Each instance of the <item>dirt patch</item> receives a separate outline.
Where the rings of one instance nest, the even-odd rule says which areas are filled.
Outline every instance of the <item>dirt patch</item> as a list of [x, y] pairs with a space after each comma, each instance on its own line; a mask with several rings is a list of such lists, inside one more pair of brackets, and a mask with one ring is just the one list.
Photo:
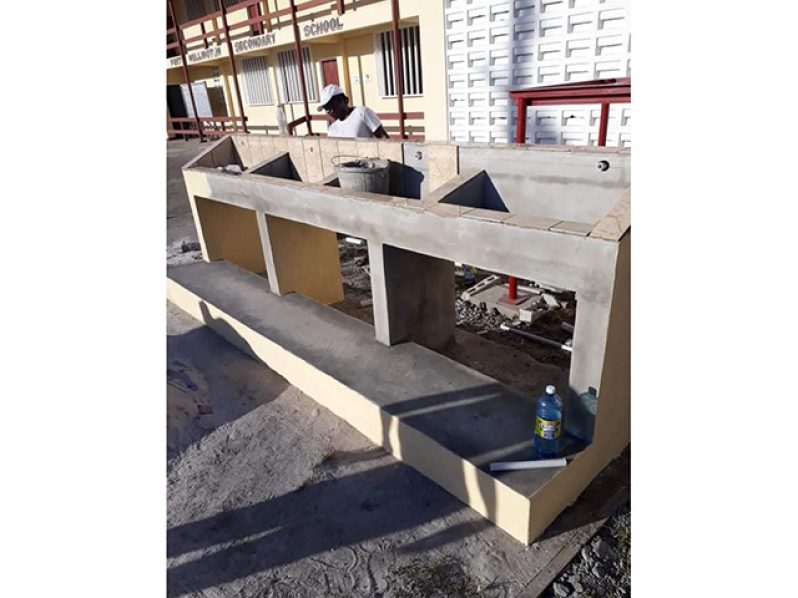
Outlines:
[[[477, 272], [476, 277], [466, 280], [460, 275], [453, 280], [456, 297], [455, 301], [456, 343], [440, 353], [457, 362], [531, 394], [540, 394], [548, 383], [563, 386], [567, 383], [570, 353], [513, 335], [498, 328], [508, 319], [460, 299], [461, 292], [490, 274]], [[365, 246], [347, 243], [343, 238], [338, 243], [345, 299], [331, 306], [346, 314], [373, 325], [374, 320], [371, 296], [368, 256]], [[575, 314], [575, 302], [572, 293], [559, 295], [568, 304], [567, 308], [550, 311], [532, 324], [521, 324], [517, 327], [563, 343], [572, 335], [561, 328], [562, 322], [573, 323]]]
[[461, 560], [448, 556], [441, 559], [434, 561], [416, 559], [408, 564], [393, 567], [389, 575], [391, 585], [396, 589], [391, 593], [392, 598], [446, 598], [455, 596], [459, 598], [485, 597], [501, 595], [500, 585], [490, 584], [483, 587], [483, 583], [471, 576]]

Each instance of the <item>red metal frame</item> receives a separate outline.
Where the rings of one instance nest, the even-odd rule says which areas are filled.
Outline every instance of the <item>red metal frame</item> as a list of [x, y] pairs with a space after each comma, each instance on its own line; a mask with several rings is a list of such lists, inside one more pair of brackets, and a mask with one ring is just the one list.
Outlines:
[[526, 118], [528, 106], [582, 104], [592, 104], [599, 103], [601, 107], [599, 123], [599, 133], [598, 146], [605, 146], [609, 113], [609, 104], [614, 103], [631, 103], [631, 78], [617, 78], [578, 82], [518, 90], [510, 92], [510, 98], [516, 103], [516, 120], [515, 139], [516, 143], [525, 143], [526, 135]]
[[508, 284], [508, 292], [507, 296], [508, 300], [513, 301], [517, 301], [517, 279], [514, 277], [510, 277]]
[[[516, 103], [516, 116], [515, 143], [525, 144], [526, 140], [526, 119], [528, 106], [581, 104], [591, 104], [600, 103], [600, 108], [598, 146], [606, 146], [609, 111], [609, 104], [614, 103], [631, 103], [631, 78], [618, 78], [576, 82], [512, 91], [509, 96]], [[517, 280], [513, 277], [509, 277], [508, 292], [505, 298], [509, 301], [517, 301]]]

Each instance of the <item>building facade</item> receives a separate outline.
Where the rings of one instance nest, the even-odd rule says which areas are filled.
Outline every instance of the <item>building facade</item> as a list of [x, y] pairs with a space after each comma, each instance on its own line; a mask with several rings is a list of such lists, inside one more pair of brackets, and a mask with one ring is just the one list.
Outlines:
[[[467, 142], [512, 142], [515, 110], [509, 100], [509, 90], [584, 80], [630, 76], [629, 0], [298, 0], [167, 0], [167, 49], [168, 129], [173, 130], [187, 125], [170, 120], [190, 119], [197, 111], [207, 129], [242, 127], [242, 112], [249, 133], [278, 134], [278, 110], [281, 106], [293, 134], [326, 133], [327, 117], [315, 111], [320, 91], [326, 83], [339, 83], [354, 105], [367, 105], [379, 113], [390, 136], [398, 138], [403, 128], [405, 138]], [[595, 145], [598, 133], [598, 105], [539, 107], [528, 112], [527, 142]], [[607, 145], [630, 146], [630, 105], [618, 105], [611, 108]], [[297, 58], [297, 40], [302, 49], [302, 69]], [[398, 53], [393, 34], [394, 24], [398, 32]], [[311, 122], [306, 123], [305, 98]], [[400, 100], [405, 117], [400, 123]], [[187, 77], [193, 83], [188, 94]]]

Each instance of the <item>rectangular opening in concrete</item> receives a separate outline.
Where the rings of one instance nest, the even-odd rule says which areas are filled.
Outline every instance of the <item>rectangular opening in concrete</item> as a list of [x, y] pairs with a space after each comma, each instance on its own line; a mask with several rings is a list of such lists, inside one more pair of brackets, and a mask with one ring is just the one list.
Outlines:
[[[509, 277], [499, 273], [478, 270], [458, 263], [456, 278], [457, 297], [455, 303], [458, 344], [446, 350], [443, 354], [526, 394], [532, 402], [545, 390], [545, 385], [554, 384], [564, 403], [564, 425], [562, 445], [564, 451], [582, 450], [586, 444], [584, 439], [592, 437], [595, 420], [595, 405], [588, 400], [573, 397], [569, 382], [571, 375], [573, 343], [578, 306], [575, 292], [526, 280], [516, 280], [516, 300], [510, 300]], [[487, 348], [481, 356], [466, 348], [475, 334]]]
[[[428, 304], [430, 296], [436, 296], [439, 303], [442, 293], [420, 287], [432, 281], [417, 271], [427, 265], [422, 254], [416, 259], [409, 252], [383, 246], [384, 267], [390, 270], [386, 286], [390, 288], [391, 304], [386, 307], [391, 326], [389, 343], [408, 341], [417, 342], [458, 363], [516, 389], [532, 404], [548, 384], [554, 384], [564, 401], [568, 399], [572, 340], [577, 306], [575, 293], [564, 289], [539, 285], [531, 281], [518, 281], [518, 304], [501, 301], [508, 291], [508, 276], [456, 264], [448, 283], [453, 291], [446, 306]], [[372, 326], [379, 315], [372, 287], [374, 263], [369, 262], [370, 253], [354, 239], [340, 236], [339, 251], [345, 299], [331, 306]], [[439, 347], [427, 342], [441, 336], [428, 330], [406, 329], [406, 320], [421, 326], [440, 327], [447, 319], [454, 322], [452, 341]], [[584, 448], [584, 443], [573, 437], [564, 435], [562, 440], [563, 452], [570, 453]], [[437, 309], [442, 313], [425, 313], [425, 304], [427, 311]], [[511, 330], [501, 329], [503, 324]], [[399, 312], [408, 310], [404, 316]]]
[[373, 327], [374, 323], [373, 300], [371, 289], [371, 275], [368, 256], [368, 246], [365, 240], [339, 234], [338, 239], [340, 269], [343, 287], [343, 300], [331, 306], [336, 309], [369, 324]]

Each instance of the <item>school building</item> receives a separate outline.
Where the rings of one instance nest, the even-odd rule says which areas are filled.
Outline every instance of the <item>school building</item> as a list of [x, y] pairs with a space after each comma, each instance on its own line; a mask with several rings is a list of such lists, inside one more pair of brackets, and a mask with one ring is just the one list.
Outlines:
[[[285, 116], [285, 130], [295, 135], [326, 134], [328, 118], [316, 110], [321, 89], [330, 82], [341, 85], [353, 105], [367, 105], [379, 114], [388, 133], [395, 138], [500, 143], [513, 141], [516, 111], [508, 96], [511, 90], [588, 80], [631, 77], [631, 43], [628, 0], [167, 0], [167, 129], [170, 135], [199, 135], [211, 139], [242, 128], [253, 134], [280, 134], [282, 112]], [[600, 105], [582, 104], [570, 106], [541, 106], [527, 111], [526, 141], [532, 143], [596, 145], [599, 133]], [[617, 104], [610, 108], [606, 136], [608, 146], [631, 145], [631, 104]]]

